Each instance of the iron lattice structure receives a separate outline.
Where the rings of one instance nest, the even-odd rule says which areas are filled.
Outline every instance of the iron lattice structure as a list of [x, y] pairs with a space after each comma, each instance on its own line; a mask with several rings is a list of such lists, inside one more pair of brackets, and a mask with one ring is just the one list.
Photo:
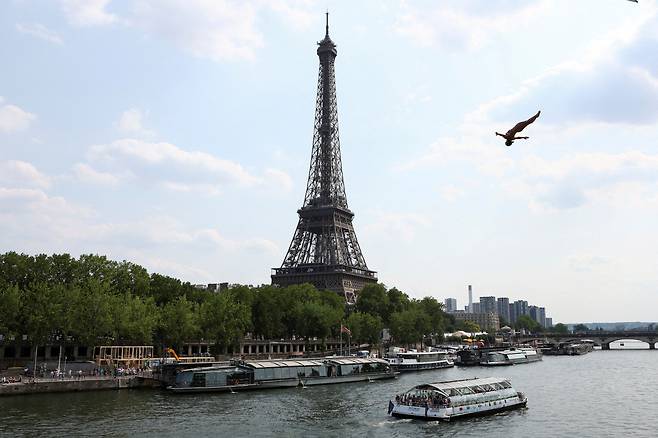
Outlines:
[[303, 205], [298, 211], [299, 221], [287, 253], [280, 268], [273, 268], [272, 283], [281, 286], [305, 283], [310, 283], [321, 289], [332, 290], [344, 296], [349, 304], [356, 301], [356, 294], [366, 283], [377, 283], [376, 272], [368, 269], [352, 224], [354, 214], [348, 207], [343, 177], [340, 147], [334, 65], [337, 54], [336, 46], [330, 38], [327, 21], [326, 36], [318, 45], [317, 53], [320, 61], [317, 91], [313, 143], [309, 174]]

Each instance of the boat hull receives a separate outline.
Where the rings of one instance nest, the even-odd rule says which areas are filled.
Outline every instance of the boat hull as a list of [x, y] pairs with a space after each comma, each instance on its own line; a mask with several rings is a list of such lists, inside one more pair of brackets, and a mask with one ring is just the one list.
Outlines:
[[372, 381], [395, 378], [396, 373], [370, 373], [366, 374], [344, 376], [290, 379], [267, 381], [249, 384], [209, 387], [179, 387], [173, 386], [167, 387], [167, 390], [176, 393], [226, 392], [238, 392], [254, 390], [281, 388], [288, 388], [300, 386], [304, 387], [310, 386], [336, 384]]
[[395, 371], [400, 372], [413, 372], [431, 370], [447, 368], [454, 367], [454, 362], [438, 362], [424, 363], [420, 363], [414, 364], [405, 363], [407, 364], [391, 364], [391, 366]]

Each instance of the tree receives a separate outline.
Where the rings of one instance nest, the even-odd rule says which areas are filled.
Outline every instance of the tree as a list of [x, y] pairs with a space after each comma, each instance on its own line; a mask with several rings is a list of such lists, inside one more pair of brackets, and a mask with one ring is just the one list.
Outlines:
[[251, 322], [251, 318], [250, 309], [244, 304], [231, 300], [229, 294], [211, 295], [208, 300], [201, 304], [199, 311], [200, 328], [205, 338], [214, 342], [216, 346], [229, 346], [236, 345], [244, 335]]
[[6, 285], [1, 287], [0, 288], [0, 333], [6, 335], [18, 334], [20, 327], [19, 315], [20, 317], [21, 300], [20, 291], [17, 285]]
[[196, 309], [195, 304], [190, 302], [183, 296], [179, 296], [178, 298], [167, 303], [161, 310], [160, 326], [161, 338], [165, 343], [179, 347], [184, 341], [189, 340], [195, 337], [199, 334], [199, 327], [196, 318]]
[[458, 328], [462, 330], [463, 331], [470, 333], [476, 333], [481, 331], [481, 327], [476, 323], [472, 321], [462, 321], [459, 325], [458, 323]]
[[382, 284], [376, 283], [378, 284], [366, 284], [359, 293], [356, 305], [356, 310], [361, 313], [367, 313], [379, 317], [384, 321], [388, 321], [390, 313], [389, 304], [389, 299], [385, 288]]
[[585, 332], [589, 331], [589, 328], [585, 325], [581, 323], [582, 324], [577, 324], [574, 328], [574, 332]]
[[381, 317], [370, 314], [371, 313], [353, 312], [348, 318], [345, 323], [351, 332], [351, 336], [353, 340], [359, 343], [366, 343], [371, 345], [375, 345], [379, 344], [383, 327], [383, 323]]
[[400, 312], [396, 312], [391, 315], [390, 322], [390, 326], [391, 334], [396, 341], [405, 344], [410, 344], [416, 342], [422, 342], [425, 334], [428, 334], [431, 328], [431, 323], [428, 316], [418, 308], [416, 307]]
[[562, 334], [566, 334], [569, 332], [568, 328], [565, 324], [561, 323], [557, 323], [553, 328], [553, 330], [555, 333]]
[[540, 330], [541, 326], [538, 322], [533, 319], [528, 315], [522, 315], [517, 318], [515, 325], [517, 329], [523, 329], [528, 330], [531, 332], [535, 332]]
[[430, 333], [438, 335], [442, 338], [445, 329], [444, 318], [445, 314], [443, 310], [443, 304], [439, 302], [434, 297], [426, 297], [419, 301], [420, 309], [429, 317], [430, 325]]

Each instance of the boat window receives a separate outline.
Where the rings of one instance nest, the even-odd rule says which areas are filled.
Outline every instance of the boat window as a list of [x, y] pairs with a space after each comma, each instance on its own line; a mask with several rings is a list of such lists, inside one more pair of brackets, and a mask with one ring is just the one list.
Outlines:
[[468, 387], [458, 388], [459, 393], [463, 395], [467, 395], [475, 393], [475, 392], [472, 388]]
[[206, 385], [206, 374], [204, 373], [194, 373], [191, 384], [192, 387], [205, 387]]
[[499, 383], [492, 383], [491, 385], [494, 389], [495, 390], [501, 390], [505, 388]]
[[495, 388], [488, 384], [485, 384], [480, 386], [484, 389], [484, 391], [488, 392], [495, 391]]
[[502, 381], [504, 382], [500, 382], [500, 385], [504, 388], [509, 389], [507, 388], [511, 388], [511, 386], [510, 382], [506, 381]]

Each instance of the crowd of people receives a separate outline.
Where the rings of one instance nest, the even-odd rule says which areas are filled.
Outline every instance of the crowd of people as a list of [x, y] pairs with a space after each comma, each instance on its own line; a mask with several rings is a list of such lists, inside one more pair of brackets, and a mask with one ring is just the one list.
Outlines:
[[22, 377], [20, 376], [16, 376], [5, 377], [3, 376], [0, 380], [0, 384], [6, 384], [17, 383], [21, 383], [22, 381]]
[[396, 403], [401, 405], [431, 408], [444, 408], [450, 406], [450, 399], [443, 396], [432, 391], [421, 391], [414, 394], [408, 393], [396, 396]]

